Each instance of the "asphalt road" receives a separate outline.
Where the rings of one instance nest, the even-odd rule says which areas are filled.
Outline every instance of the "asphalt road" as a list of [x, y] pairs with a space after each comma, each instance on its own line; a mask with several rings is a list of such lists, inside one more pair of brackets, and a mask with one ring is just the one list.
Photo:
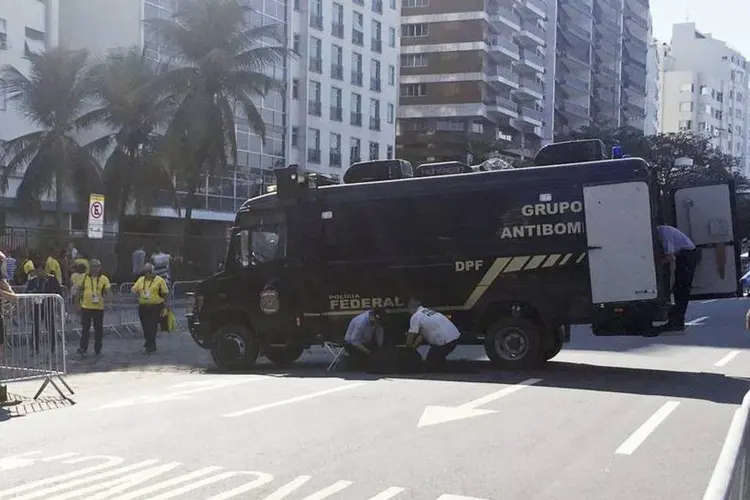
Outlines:
[[[169, 498], [299, 500], [344, 499], [348, 500], [591, 499], [701, 499], [734, 413], [750, 383], [750, 334], [742, 329], [749, 301], [739, 299], [692, 304], [689, 317], [695, 320], [686, 335], [670, 337], [594, 339], [583, 330], [573, 331], [574, 341], [543, 371], [519, 374], [492, 372], [484, 361], [455, 363], [462, 373], [429, 378], [379, 378], [341, 373], [328, 374], [316, 367], [294, 367], [286, 371], [225, 376], [200, 370], [112, 372], [72, 376], [78, 405], [0, 421], [0, 499], [165, 499]], [[483, 357], [476, 350], [464, 349], [456, 354], [462, 358]]]

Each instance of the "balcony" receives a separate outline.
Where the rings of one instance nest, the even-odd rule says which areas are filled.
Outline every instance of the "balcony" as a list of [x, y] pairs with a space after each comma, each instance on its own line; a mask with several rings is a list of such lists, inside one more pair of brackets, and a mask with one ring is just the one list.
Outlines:
[[382, 0], [372, 0], [372, 11], [376, 13], [381, 14], [383, 13], [383, 4]]
[[565, 102], [560, 106], [560, 110], [564, 113], [570, 114], [575, 117], [588, 119], [589, 115], [589, 110], [587, 107], [570, 102]]
[[594, 98], [602, 103], [606, 103], [610, 106], [614, 106], [617, 103], [616, 96], [612, 91], [605, 89], [599, 88], [594, 93]]
[[371, 50], [377, 53], [382, 53], [382, 40], [378, 39], [371, 39]]
[[644, 30], [648, 30], [648, 20], [634, 13], [629, 13], [626, 15], [626, 19], [636, 25], [644, 29]]
[[369, 129], [373, 131], [380, 131], [381, 129], [381, 121], [379, 116], [373, 116], [375, 117], [370, 117], [369, 122]]
[[487, 42], [490, 47], [492, 52], [497, 53], [501, 53], [516, 61], [520, 60], [520, 49], [513, 40], [505, 38], [501, 36], [491, 36]]
[[569, 23], [560, 31], [569, 37], [575, 37], [576, 40], [580, 40], [587, 44], [591, 44], [592, 40], [592, 33], [580, 27], [573, 23]]
[[356, 45], [360, 46], [364, 46], [364, 34], [363, 32], [353, 28], [352, 33], [352, 42]]
[[547, 7], [546, 2], [539, 0], [517, 0], [517, 4], [521, 13], [525, 17], [535, 17], [543, 19], [546, 19], [547, 13]]
[[321, 151], [320, 149], [308, 148], [307, 157], [307, 161], [311, 163], [320, 164], [321, 160]]
[[545, 31], [538, 27], [527, 23], [518, 32], [516, 38], [522, 46], [535, 48], [537, 46], [544, 46], [546, 43], [546, 35]]
[[308, 113], [313, 116], [318, 116], [319, 118], [322, 114], [322, 105], [320, 101], [313, 100], [309, 100], [308, 103]]
[[521, 70], [525, 68], [532, 71], [542, 73], [545, 71], [545, 60], [540, 56], [529, 52], [527, 52], [522, 55], [521, 62], [524, 64], [518, 68]]
[[568, 13], [578, 18], [582, 17], [585, 19], [592, 15], [592, 11], [593, 5], [585, 0], [560, 0], [560, 6]]
[[344, 73], [343, 65], [339, 64], [332, 64], [331, 67], [331, 77], [334, 79], [338, 80], [343, 81], [343, 71]]
[[309, 67], [310, 71], [321, 74], [322, 72], [322, 58], [318, 57], [310, 57], [309, 60]]
[[501, 96], [497, 96], [486, 101], [485, 104], [490, 108], [489, 112], [498, 113], [507, 117], [514, 118], [518, 116], [518, 105], [509, 98]]
[[617, 73], [612, 67], [605, 65], [600, 64], [595, 68], [594, 75], [598, 80], [604, 81], [610, 83], [614, 81], [619, 80]]
[[490, 22], [493, 23], [501, 23], [511, 28], [515, 31], [519, 31], [521, 24], [520, 16], [511, 10], [502, 6], [498, 6], [489, 12]]
[[622, 11], [622, 4], [621, 0], [599, 0], [599, 6], [605, 6], [613, 11], [618, 14]]
[[380, 92], [381, 90], [381, 79], [379, 78], [371, 78], [370, 86], [370, 90], [373, 91]]
[[344, 37], [344, 31], [345, 29], [343, 24], [334, 21], [332, 24], [332, 28], [331, 32], [333, 36], [343, 40]]
[[354, 85], [360, 86], [361, 88], [363, 81], [363, 73], [360, 71], [352, 71], [351, 76], [351, 83]]
[[570, 74], [565, 74], [560, 80], [561, 84], [563, 85], [570, 91], [576, 92], [580, 94], [587, 95], [589, 94], [591, 89], [590, 84], [586, 81]]
[[536, 110], [526, 107], [522, 107], [520, 111], [520, 118], [528, 123], [540, 126], [543, 124], [543, 114]]
[[362, 127], [362, 120], [363, 116], [362, 113], [358, 112], [351, 112], [350, 123], [351, 125], [358, 126]]
[[331, 150], [329, 153], [329, 165], [332, 166], [340, 167], [341, 166], [342, 156], [340, 152], [340, 151], [335, 150]]
[[595, 47], [596, 53], [600, 58], [606, 58], [611, 61], [612, 60], [617, 59], [617, 48], [613, 45], [611, 40], [600, 38], [597, 43]]
[[517, 89], [519, 85], [519, 79], [517, 74], [510, 67], [496, 66], [486, 73], [488, 79], [490, 83], [496, 83], [508, 86], [512, 88]]
[[541, 100], [544, 96], [544, 88], [542, 84], [532, 79], [524, 78], [519, 81], [519, 89], [515, 93], [517, 98], [525, 100]]
[[322, 31], [323, 27], [323, 16], [319, 14], [313, 14], [311, 11], [310, 16], [310, 27], [317, 29]]
[[343, 108], [339, 106], [331, 106], [330, 109], [330, 119], [334, 121], [340, 122], [342, 121], [343, 113]]
[[600, 16], [594, 20], [594, 26], [597, 31], [605, 38], [613, 41], [619, 39], [620, 33], [619, 25], [614, 22], [609, 18], [605, 18], [604, 16]]

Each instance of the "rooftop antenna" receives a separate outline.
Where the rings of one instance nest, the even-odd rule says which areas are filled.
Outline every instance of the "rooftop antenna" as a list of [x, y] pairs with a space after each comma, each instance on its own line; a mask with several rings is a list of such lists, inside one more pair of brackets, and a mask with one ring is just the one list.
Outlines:
[[685, 7], [685, 22], [689, 22], [690, 20], [690, 5], [689, 1], [687, 1]]

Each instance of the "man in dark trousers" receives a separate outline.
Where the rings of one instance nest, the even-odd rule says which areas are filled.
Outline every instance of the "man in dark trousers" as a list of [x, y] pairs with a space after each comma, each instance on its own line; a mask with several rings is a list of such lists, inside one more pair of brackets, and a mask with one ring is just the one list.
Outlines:
[[[34, 351], [39, 354], [40, 340], [41, 321], [45, 321], [48, 331], [51, 353], [55, 353], [56, 337], [55, 323], [56, 319], [55, 307], [58, 303], [52, 298], [44, 298], [34, 302], [33, 309], [33, 331]], [[60, 283], [54, 274], [48, 274], [45, 269], [45, 263], [41, 259], [37, 259], [35, 267], [35, 275], [28, 281], [26, 292], [36, 294], [51, 294], [62, 295], [62, 288]]]
[[669, 312], [668, 323], [659, 328], [660, 331], [681, 331], [685, 329], [685, 317], [689, 301], [694, 274], [699, 260], [699, 253], [695, 245], [689, 237], [674, 227], [666, 225], [662, 225], [657, 227], [664, 254], [664, 263], [675, 263], [675, 270], [673, 287], [674, 305]]
[[377, 308], [364, 311], [352, 319], [346, 333], [344, 347], [354, 368], [366, 370], [372, 367], [375, 363], [373, 355], [378, 349], [383, 347], [384, 335], [382, 323], [384, 314], [384, 310]]

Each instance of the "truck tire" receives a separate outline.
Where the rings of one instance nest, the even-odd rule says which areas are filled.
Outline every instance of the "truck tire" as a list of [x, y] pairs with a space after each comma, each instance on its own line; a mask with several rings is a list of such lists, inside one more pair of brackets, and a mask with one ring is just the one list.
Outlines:
[[286, 346], [280, 346], [266, 347], [264, 351], [264, 356], [275, 365], [280, 366], [284, 366], [293, 363], [301, 356], [304, 351], [304, 347], [292, 345], [288, 345]]
[[543, 359], [547, 361], [555, 357], [562, 350], [563, 344], [562, 339], [556, 336], [553, 346], [549, 347], [544, 350]]
[[503, 369], [525, 369], [537, 367], [544, 362], [544, 353], [542, 347], [542, 327], [527, 319], [507, 317], [499, 320], [492, 324], [487, 330], [485, 338], [485, 349], [488, 357], [493, 364]]
[[219, 370], [223, 372], [233, 372], [251, 368], [257, 360], [259, 349], [258, 343], [253, 334], [246, 326], [235, 323], [221, 325], [214, 333], [211, 350], [211, 354], [214, 362]]

